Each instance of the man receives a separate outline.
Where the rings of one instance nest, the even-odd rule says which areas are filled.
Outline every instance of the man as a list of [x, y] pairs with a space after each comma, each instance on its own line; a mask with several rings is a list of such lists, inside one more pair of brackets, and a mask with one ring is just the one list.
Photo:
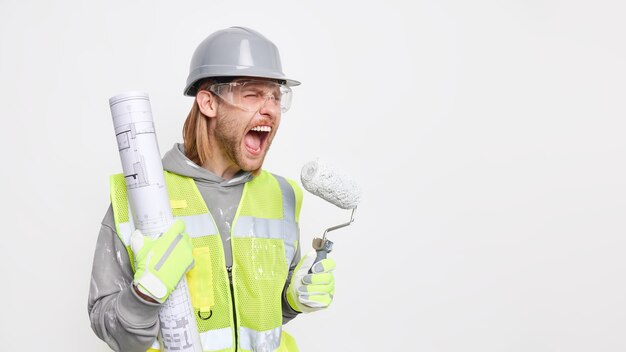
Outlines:
[[115, 351], [135, 351], [158, 350], [159, 309], [185, 274], [204, 351], [298, 351], [291, 339], [280, 327], [301, 312], [311, 312], [329, 307], [334, 292], [333, 261], [329, 258], [316, 263], [314, 250], [301, 258], [298, 227], [302, 191], [295, 182], [262, 170], [263, 161], [280, 124], [282, 114], [290, 108], [292, 87], [301, 84], [284, 76], [278, 51], [274, 44], [257, 32], [246, 28], [232, 27], [212, 34], [199, 45], [193, 55], [184, 94], [196, 97], [183, 128], [184, 145], [176, 144], [163, 158], [170, 198], [180, 200], [173, 209], [174, 217], [204, 219], [204, 233], [185, 233], [185, 223], [178, 220], [158, 239], [152, 240], [135, 231], [128, 242], [119, 234], [120, 224], [128, 220], [125, 187], [121, 174], [112, 178], [112, 204], [103, 220], [94, 257], [88, 307], [92, 328]]

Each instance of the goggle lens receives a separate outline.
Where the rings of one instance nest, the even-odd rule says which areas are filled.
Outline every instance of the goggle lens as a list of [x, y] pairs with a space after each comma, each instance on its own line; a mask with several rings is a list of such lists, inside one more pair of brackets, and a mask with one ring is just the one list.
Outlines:
[[239, 80], [233, 82], [213, 84], [207, 89], [218, 96], [228, 103], [245, 111], [252, 112], [256, 112], [266, 104], [276, 104], [284, 114], [290, 108], [292, 97], [292, 91], [290, 87], [276, 82], [259, 80]]

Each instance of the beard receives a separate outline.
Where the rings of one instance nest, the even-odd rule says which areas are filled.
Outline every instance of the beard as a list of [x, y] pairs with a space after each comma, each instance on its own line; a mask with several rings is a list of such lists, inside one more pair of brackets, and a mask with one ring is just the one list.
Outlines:
[[229, 109], [222, 108], [218, 112], [214, 134], [218, 146], [227, 157], [242, 170], [254, 173], [258, 172], [261, 168], [266, 154], [271, 144], [272, 136], [268, 136], [264, 152], [259, 158], [250, 159], [245, 156], [242, 147], [242, 139], [250, 118], [245, 119], [240, 116], [238, 111], [235, 113]]

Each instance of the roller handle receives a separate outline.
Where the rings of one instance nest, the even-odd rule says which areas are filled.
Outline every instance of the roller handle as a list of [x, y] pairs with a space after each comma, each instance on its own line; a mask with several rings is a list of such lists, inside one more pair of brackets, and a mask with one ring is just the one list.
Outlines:
[[316, 250], [317, 254], [316, 258], [308, 273], [311, 274], [312, 272], [312, 267], [319, 262], [327, 258], [327, 254], [332, 251], [333, 242], [329, 240], [324, 240], [316, 237], [313, 241], [313, 248]]

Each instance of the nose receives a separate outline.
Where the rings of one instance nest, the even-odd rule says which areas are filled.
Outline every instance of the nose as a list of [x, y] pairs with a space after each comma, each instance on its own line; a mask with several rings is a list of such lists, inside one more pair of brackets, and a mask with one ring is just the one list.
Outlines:
[[[272, 93], [268, 93], [265, 97], [260, 108], [261, 109], [265, 110], [263, 109], [279, 110], [278, 102]], [[269, 102], [271, 99], [271, 101], [268, 105], [268, 100]]]

